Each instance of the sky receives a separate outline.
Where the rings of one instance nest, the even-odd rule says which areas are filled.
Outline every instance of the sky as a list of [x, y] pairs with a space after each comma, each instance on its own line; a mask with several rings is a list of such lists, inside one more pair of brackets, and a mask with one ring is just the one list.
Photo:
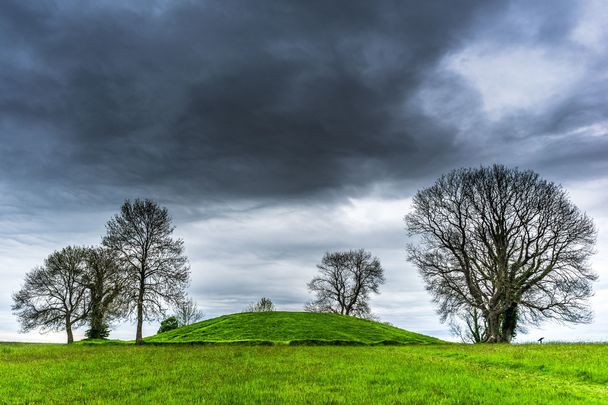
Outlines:
[[[21, 333], [11, 309], [11, 293], [20, 289], [24, 275], [54, 251], [69, 245], [99, 245], [106, 224], [126, 199], [151, 198], [168, 208], [174, 220], [176, 237], [183, 237], [192, 272], [189, 293], [209, 317], [240, 311], [264, 295], [272, 299], [279, 310], [301, 310], [310, 297], [306, 287], [325, 251], [365, 248], [381, 260], [387, 280], [370, 304], [380, 319], [406, 329], [452, 340], [448, 325], [442, 324], [415, 268], [406, 261], [405, 245], [410, 241], [402, 218], [410, 211], [412, 195], [452, 169], [497, 163], [538, 172], [544, 178], [563, 185], [574, 203], [594, 219], [599, 232], [592, 268], [599, 276], [591, 303], [596, 317], [591, 324], [573, 326], [548, 322], [517, 336], [517, 342], [537, 340], [606, 341], [608, 337], [608, 30], [608, 2], [602, 0], [506, 1], [201, 1], [135, 0], [82, 2], [77, 0], [29, 2], [5, 0], [0, 3], [0, 341], [65, 342], [65, 333]], [[112, 338], [134, 339], [135, 324], [126, 322], [113, 325]], [[158, 323], [145, 325], [144, 334], [155, 334]]]

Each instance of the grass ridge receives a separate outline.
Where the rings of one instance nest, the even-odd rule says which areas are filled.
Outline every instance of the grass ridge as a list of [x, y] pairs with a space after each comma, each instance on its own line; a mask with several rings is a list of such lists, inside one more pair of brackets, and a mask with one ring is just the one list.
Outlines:
[[253, 345], [289, 345], [293, 346], [310, 345], [360, 345], [365, 346], [446, 343], [438, 339], [377, 322], [337, 314], [325, 313], [291, 312], [276, 311], [277, 312], [257, 313], [247, 312], [221, 316], [148, 337], [143, 340], [148, 344], [230, 344]]

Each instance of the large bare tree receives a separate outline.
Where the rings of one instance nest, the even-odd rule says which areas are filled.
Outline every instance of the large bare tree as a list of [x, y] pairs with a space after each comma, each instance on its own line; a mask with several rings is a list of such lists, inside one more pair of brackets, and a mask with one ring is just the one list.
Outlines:
[[14, 293], [12, 310], [18, 317], [23, 332], [39, 328], [43, 331], [54, 331], [65, 330], [67, 335], [67, 343], [73, 343], [73, 329], [83, 323], [87, 319], [89, 304], [88, 306], [87, 290], [83, 281], [87, 269], [86, 264], [87, 250], [79, 247], [67, 247], [59, 251], [55, 251], [47, 258], [42, 266], [35, 268], [26, 275], [24, 284], [18, 292]]
[[184, 240], [172, 238], [174, 228], [167, 209], [148, 199], [144, 200], [137, 199], [133, 202], [126, 200], [119, 213], [106, 224], [107, 233], [102, 242], [105, 247], [112, 250], [127, 273], [127, 281], [124, 292], [130, 303], [129, 313], [135, 313], [137, 322], [136, 343], [142, 344], [142, 328], [144, 320], [157, 320], [164, 315], [166, 306], [178, 304], [184, 297], [184, 292], [189, 282], [190, 271], [187, 258], [184, 254]]
[[90, 338], [103, 338], [107, 337], [108, 332], [108, 325], [114, 320], [122, 317], [123, 313], [128, 306], [124, 299], [124, 294], [125, 284], [127, 280], [124, 269], [120, 266], [115, 254], [109, 249], [101, 247], [88, 248], [87, 255], [87, 270], [84, 276], [84, 284], [88, 290], [90, 310], [89, 311], [89, 328], [85, 335]]
[[417, 192], [413, 200], [413, 211], [404, 218], [410, 235], [418, 238], [418, 245], [409, 244], [409, 260], [416, 265], [435, 301], [443, 321], [463, 318], [468, 337], [481, 342], [510, 342], [523, 321], [535, 324], [546, 318], [575, 323], [588, 322], [592, 317], [586, 300], [592, 293], [592, 282], [597, 276], [590, 270], [589, 259], [593, 252], [596, 234], [592, 220], [572, 203], [562, 187], [539, 177], [536, 173], [496, 165], [474, 169], [458, 169], [440, 177], [433, 186]]
[[323, 258], [321, 264], [317, 265], [320, 274], [312, 279], [308, 284], [308, 288], [315, 296], [313, 300], [306, 305], [305, 310], [313, 312], [331, 312], [365, 318], [373, 318], [369, 305], [369, 297], [371, 293], [378, 293], [380, 285], [384, 283], [384, 272], [378, 259], [365, 250], [361, 249], [326, 253]]

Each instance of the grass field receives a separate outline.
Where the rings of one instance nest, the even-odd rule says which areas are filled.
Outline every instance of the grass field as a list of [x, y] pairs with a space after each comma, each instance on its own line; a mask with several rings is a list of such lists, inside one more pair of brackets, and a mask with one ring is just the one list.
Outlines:
[[238, 313], [207, 320], [146, 338], [147, 343], [237, 343], [274, 344], [365, 344], [428, 344], [443, 343], [439, 339], [419, 334], [381, 323], [330, 313], [286, 312], [264, 312], [260, 313]]
[[0, 344], [0, 403], [54, 402], [59, 403], [223, 403], [227, 404], [320, 403], [384, 404], [389, 403], [430, 403], [489, 404], [608, 403], [608, 344], [470, 345], [452, 344], [380, 323], [332, 314], [273, 312], [269, 313], [245, 313], [222, 316], [147, 338], [143, 346], [117, 341], [84, 341], [73, 345], [31, 344]]
[[457, 344], [390, 346], [300, 346], [194, 345], [72, 345], [0, 344], [0, 403], [52, 402], [61, 403], [87, 402], [176, 403], [362, 403], [436, 403], [487, 404], [608, 403], [608, 344], [484, 345], [461, 345]]

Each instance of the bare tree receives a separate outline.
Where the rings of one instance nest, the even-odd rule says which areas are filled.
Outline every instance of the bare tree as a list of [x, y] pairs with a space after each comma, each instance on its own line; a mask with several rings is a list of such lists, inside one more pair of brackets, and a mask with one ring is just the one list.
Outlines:
[[341, 251], [325, 254], [320, 265], [317, 265], [320, 274], [308, 283], [309, 290], [314, 293], [315, 298], [305, 306], [305, 310], [311, 312], [331, 312], [365, 318], [374, 318], [369, 307], [369, 293], [379, 293], [379, 286], [384, 283], [384, 272], [377, 257], [372, 258], [371, 253], [361, 250], [355, 250]]
[[598, 277], [589, 268], [588, 258], [592, 255], [596, 232], [592, 220], [571, 203], [563, 187], [541, 179], [536, 173], [496, 165], [477, 169], [462, 169], [453, 171], [439, 178], [434, 185], [417, 193], [413, 200], [413, 211], [404, 218], [410, 235], [418, 237], [419, 245], [408, 245], [409, 260], [416, 265], [435, 301], [443, 321], [457, 317], [472, 325], [474, 332], [479, 325], [479, 333], [474, 340], [492, 342], [510, 342], [521, 322], [536, 324], [546, 318], [569, 322], [587, 322], [592, 318], [586, 300], [592, 293], [591, 282]]
[[275, 311], [275, 307], [271, 299], [266, 297], [262, 297], [257, 303], [248, 305], [248, 306], [245, 310], [245, 312], [271, 312]]
[[192, 324], [197, 322], [203, 319], [205, 315], [203, 311], [199, 309], [197, 303], [191, 298], [180, 301], [175, 307], [175, 315], [174, 315], [177, 320], [180, 327], [183, 326]]
[[144, 320], [158, 320], [165, 314], [165, 305], [174, 305], [183, 300], [185, 289], [189, 282], [190, 271], [187, 258], [184, 254], [183, 240], [171, 238], [174, 228], [166, 208], [161, 208], [154, 201], [137, 199], [133, 202], [128, 200], [121, 206], [121, 212], [106, 224], [107, 232], [102, 244], [113, 252], [128, 275], [125, 287], [125, 296], [131, 304], [128, 309], [130, 314], [134, 312], [137, 320], [136, 343], [142, 344], [142, 327]]
[[477, 308], [469, 308], [453, 315], [450, 319], [450, 328], [453, 334], [460, 337], [463, 343], [481, 343], [487, 341], [487, 332], [488, 334], [487, 323]]
[[13, 312], [17, 315], [23, 332], [39, 328], [43, 331], [54, 331], [65, 330], [67, 335], [67, 343], [73, 343], [73, 329], [84, 322], [88, 314], [87, 291], [82, 279], [86, 273], [86, 249], [78, 247], [67, 247], [53, 253], [45, 260], [44, 265], [35, 268], [26, 275], [24, 284], [20, 290], [13, 294], [14, 305], [12, 307]]
[[107, 337], [109, 323], [122, 316], [127, 306], [123, 299], [123, 295], [126, 279], [125, 274], [113, 252], [106, 248], [98, 247], [96, 248], [88, 248], [86, 262], [87, 262], [87, 270], [83, 278], [83, 282], [88, 290], [90, 310], [89, 311], [89, 329], [85, 335], [90, 338], [103, 338]]

